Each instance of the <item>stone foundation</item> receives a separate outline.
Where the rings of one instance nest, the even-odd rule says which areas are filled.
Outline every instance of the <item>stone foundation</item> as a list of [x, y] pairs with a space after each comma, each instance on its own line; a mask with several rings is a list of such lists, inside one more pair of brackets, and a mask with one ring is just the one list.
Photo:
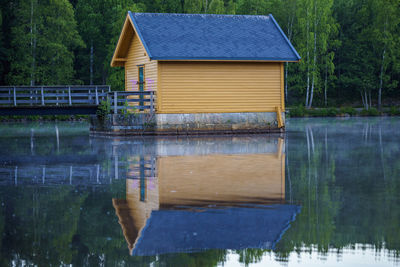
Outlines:
[[[246, 133], [261, 133], [282, 132], [283, 128], [279, 129], [275, 112], [258, 112], [256, 113], [211, 113], [189, 114], [138, 114], [116, 115], [112, 114], [102, 118], [95, 116], [90, 117], [90, 130], [93, 134], [104, 135], [177, 135], [200, 134], [223, 134]], [[285, 119], [284, 112], [281, 118]]]

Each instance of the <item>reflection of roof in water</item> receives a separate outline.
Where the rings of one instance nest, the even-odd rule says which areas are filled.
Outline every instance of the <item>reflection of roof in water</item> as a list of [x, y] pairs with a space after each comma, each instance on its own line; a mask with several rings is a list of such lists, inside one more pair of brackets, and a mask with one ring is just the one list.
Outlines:
[[153, 211], [144, 228], [131, 254], [140, 256], [182, 252], [192, 252], [210, 249], [237, 249], [252, 248], [273, 249], [275, 245], [280, 239], [283, 234], [300, 210], [300, 206], [290, 205], [273, 205], [269, 206], [258, 206], [250, 208], [246, 207], [234, 207], [222, 209], [201, 209], [196, 211], [182, 210], [165, 210]]

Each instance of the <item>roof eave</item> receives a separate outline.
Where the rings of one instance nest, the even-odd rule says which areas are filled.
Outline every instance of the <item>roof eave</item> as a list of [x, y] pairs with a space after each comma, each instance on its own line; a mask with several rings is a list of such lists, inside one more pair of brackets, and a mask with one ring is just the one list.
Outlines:
[[116, 47], [115, 47], [111, 62], [110, 61], [110, 66], [113, 67], [115, 67], [120, 66], [119, 62], [116, 61], [117, 55], [122, 44], [124, 35], [127, 30], [128, 16], [127, 16], [124, 22], [124, 24], [120, 34], [119, 37]]
[[128, 27], [128, 23], [132, 26], [135, 33], [139, 38], [141, 43], [145, 49], [146, 52], [150, 60], [152, 59], [151, 54], [146, 43], [145, 42], [133, 16], [132, 12], [128, 11], [127, 17], [126, 18], [121, 32], [115, 49], [113, 55], [110, 65], [112, 66], [110, 67], [120, 67], [124, 65], [118, 57], [117, 59], [117, 55], [122, 44], [125, 40], [124, 39], [125, 32], [129, 30]]
[[151, 54], [150, 50], [147, 45], [139, 28], [132, 12], [130, 11], [128, 11], [129, 16], [134, 29], [140, 40], [142, 44], [145, 49], [148, 56], [150, 60], [154, 59]]
[[279, 59], [273, 58], [239, 58], [241, 57], [235, 58], [219, 58], [215, 57], [215, 58], [211, 57], [203, 58], [192, 58], [172, 57], [154, 56], [152, 59], [160, 61], [238, 61], [247, 62], [251, 61], [251, 62], [255, 61], [264, 62], [297, 62], [301, 59], [285, 58], [277, 58]]
[[301, 59], [300, 55], [298, 54], [296, 50], [292, 45], [290, 41], [289, 41], [287, 37], [284, 33], [282, 29], [281, 29], [279, 25], [274, 18], [272, 14], [269, 14], [269, 15], [271, 18], [274, 24], [277, 28], [290, 47], [293, 52], [296, 56], [297, 57], [297, 61], [300, 61]]

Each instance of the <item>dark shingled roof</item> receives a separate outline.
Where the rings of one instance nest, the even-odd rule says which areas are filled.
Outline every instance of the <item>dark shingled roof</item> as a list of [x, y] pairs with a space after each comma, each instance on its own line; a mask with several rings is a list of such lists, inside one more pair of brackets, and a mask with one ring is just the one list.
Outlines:
[[179, 14], [157, 13], [128, 13], [150, 58], [157, 60], [256, 60], [279, 61], [299, 61], [300, 57], [287, 38], [271, 14], [267, 16], [255, 15], [225, 15], [203, 14]]
[[295, 218], [296, 214], [300, 211], [300, 207], [295, 205], [278, 205], [262, 206], [258, 205], [254, 207], [236, 207], [220, 209], [208, 209], [196, 211], [182, 210], [166, 210], [152, 211], [151, 215], [141, 233], [140, 237], [131, 254], [141, 256], [183, 252], [187, 253], [211, 249], [240, 249], [251, 248], [274, 249], [276, 244]]

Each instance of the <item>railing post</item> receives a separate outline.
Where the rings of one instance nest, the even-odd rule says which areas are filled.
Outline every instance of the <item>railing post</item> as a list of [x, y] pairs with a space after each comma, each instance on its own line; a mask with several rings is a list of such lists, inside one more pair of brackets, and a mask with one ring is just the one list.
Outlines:
[[72, 104], [71, 89], [69, 85], [68, 90], [69, 103], [70, 107]]
[[59, 95], [59, 91], [60, 90], [56, 89], [56, 106], [60, 105], [59, 104], [59, 98], [58, 93]]
[[96, 104], [97, 105], [99, 105], [98, 92], [98, 88], [96, 85], [95, 90]]
[[114, 114], [117, 114], [117, 91], [114, 92], [114, 98], [113, 96], [114, 100], [113, 99], [114, 102]]
[[150, 114], [153, 114], [154, 112], [154, 102], [153, 104], [154, 98], [154, 93], [152, 90], [150, 93]]
[[17, 104], [16, 97], [16, 87], [14, 87], [13, 95], [14, 99], [14, 106], [18, 105]]
[[89, 105], [91, 101], [91, 95], [90, 97], [91, 91], [89, 87], [88, 95]]
[[44, 106], [45, 104], [44, 98], [44, 94], [43, 85], [41, 88], [41, 105]]

